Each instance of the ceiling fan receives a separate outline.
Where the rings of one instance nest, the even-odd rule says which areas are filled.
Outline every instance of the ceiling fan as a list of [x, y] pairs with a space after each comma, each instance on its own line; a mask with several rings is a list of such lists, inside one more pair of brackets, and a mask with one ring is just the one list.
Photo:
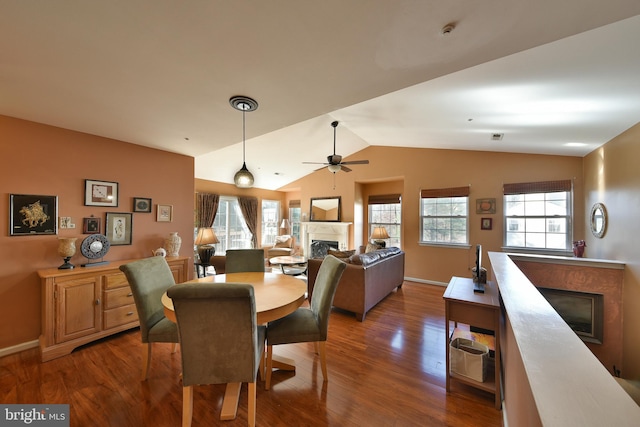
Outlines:
[[303, 162], [303, 164], [318, 164], [327, 165], [330, 172], [335, 173], [341, 170], [345, 172], [349, 172], [353, 170], [348, 167], [344, 165], [365, 164], [369, 164], [369, 160], [357, 160], [342, 162], [342, 156], [336, 154], [336, 128], [339, 122], [335, 121], [330, 124], [334, 129], [333, 154], [328, 156], [327, 157], [327, 163], [313, 162]]

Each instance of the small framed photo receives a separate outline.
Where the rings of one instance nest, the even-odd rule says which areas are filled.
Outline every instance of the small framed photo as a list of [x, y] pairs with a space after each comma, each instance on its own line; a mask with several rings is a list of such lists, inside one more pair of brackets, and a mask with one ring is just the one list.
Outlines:
[[496, 198], [484, 198], [482, 199], [476, 199], [476, 214], [496, 214]]
[[29, 235], [53, 235], [57, 234], [58, 222], [58, 196], [36, 195], [10, 194], [10, 211], [9, 232], [10, 236]]
[[492, 218], [482, 218], [481, 221], [481, 230], [492, 230]]
[[137, 212], [150, 213], [152, 209], [152, 199], [150, 198], [146, 198], [134, 197], [133, 200], [133, 212]]
[[93, 217], [89, 217], [87, 218], [83, 218], [83, 234], [98, 234], [100, 233], [101, 223], [101, 219], [99, 218]]
[[99, 206], [118, 207], [118, 183], [114, 182], [91, 180], [85, 179], [85, 199], [84, 206]]
[[158, 204], [157, 207], [157, 222], [172, 222], [173, 216], [173, 206], [171, 205], [164, 205]]
[[110, 212], [106, 212], [106, 218], [105, 235], [108, 239], [111, 245], [111, 246], [120, 245], [132, 245], [132, 221], [133, 213]]

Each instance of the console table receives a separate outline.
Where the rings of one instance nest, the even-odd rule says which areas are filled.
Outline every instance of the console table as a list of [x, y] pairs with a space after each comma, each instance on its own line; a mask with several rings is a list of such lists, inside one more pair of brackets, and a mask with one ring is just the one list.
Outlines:
[[[125, 275], [119, 270], [119, 266], [136, 260], [118, 260], [104, 265], [89, 267], [77, 267], [71, 270], [47, 269], [38, 271], [42, 286], [41, 320], [42, 330], [39, 340], [41, 359], [42, 363], [68, 354], [77, 347], [118, 332], [139, 326], [138, 316], [133, 297]], [[167, 261], [177, 284], [189, 280], [190, 257], [166, 257]]]
[[[474, 284], [471, 278], [452, 277], [443, 296], [445, 303], [446, 362], [446, 391], [450, 392], [450, 382], [451, 378], [475, 387], [494, 393], [496, 410], [501, 408], [500, 377], [500, 338], [499, 334], [500, 312], [499, 296], [496, 284], [492, 282], [486, 282], [484, 293], [474, 293]], [[490, 330], [495, 332], [495, 354], [493, 366], [489, 366], [487, 381], [481, 382], [450, 372], [450, 351], [449, 346], [451, 334], [450, 324], [453, 320], [455, 328], [458, 322], [468, 325]]]

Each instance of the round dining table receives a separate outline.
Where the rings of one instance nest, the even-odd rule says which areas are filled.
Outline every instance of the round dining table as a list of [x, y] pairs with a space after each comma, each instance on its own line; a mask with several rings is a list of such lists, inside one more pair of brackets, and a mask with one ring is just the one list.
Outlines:
[[[237, 273], [221, 274], [191, 280], [184, 283], [241, 283], [253, 285], [256, 310], [256, 319], [258, 324], [264, 324], [283, 317], [293, 312], [302, 305], [306, 298], [307, 286], [305, 282], [295, 277], [283, 274], [268, 272], [241, 272]], [[237, 412], [241, 383], [229, 383], [227, 385], [222, 407], [220, 419], [225, 420], [235, 419]], [[165, 316], [176, 323], [176, 318], [172, 299], [165, 293], [161, 297]], [[273, 366], [282, 370], [295, 370], [295, 364], [293, 360], [273, 355]]]

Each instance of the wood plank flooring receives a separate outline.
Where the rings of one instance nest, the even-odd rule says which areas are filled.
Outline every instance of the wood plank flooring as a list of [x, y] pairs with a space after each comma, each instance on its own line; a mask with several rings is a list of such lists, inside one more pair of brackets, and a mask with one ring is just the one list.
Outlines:
[[[502, 413], [494, 408], [493, 395], [452, 381], [451, 393], [445, 392], [445, 347], [443, 287], [406, 282], [400, 290], [391, 294], [368, 313], [364, 322], [358, 322], [353, 314], [334, 309], [331, 317], [327, 353], [329, 381], [323, 382], [319, 361], [311, 343], [276, 346], [273, 352], [296, 360], [297, 372], [273, 372], [271, 391], [264, 390], [264, 381], [258, 381], [257, 402], [257, 425], [266, 426], [502, 426]], [[179, 352], [171, 355], [170, 344], [154, 344], [149, 380], [140, 382], [141, 346], [138, 328], [79, 348], [70, 355], [44, 363], [39, 363], [37, 348], [0, 358], [0, 403], [70, 403], [71, 426], [153, 426], [180, 426], [182, 409], [181, 361]], [[247, 426], [247, 387], [243, 384], [237, 418], [230, 421], [220, 421], [219, 416], [225, 385], [195, 386], [193, 425]]]

